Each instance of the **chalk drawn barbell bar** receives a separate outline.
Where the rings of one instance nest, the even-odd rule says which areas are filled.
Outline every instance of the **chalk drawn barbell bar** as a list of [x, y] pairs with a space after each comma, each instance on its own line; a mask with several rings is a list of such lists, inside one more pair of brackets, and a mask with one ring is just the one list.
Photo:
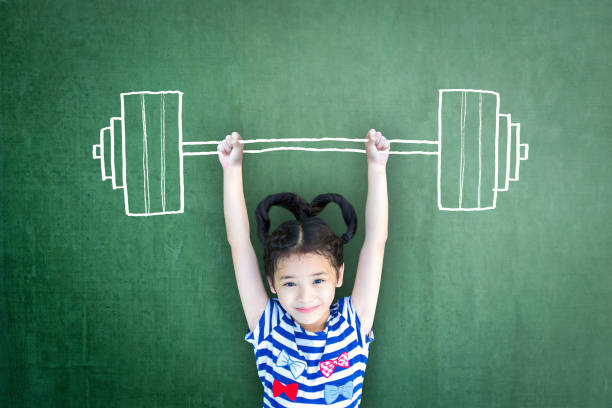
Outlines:
[[[495, 209], [497, 193], [509, 190], [509, 182], [519, 180], [520, 161], [528, 159], [528, 145], [520, 143], [520, 124], [511, 122], [511, 114], [499, 114], [500, 95], [494, 91], [463, 89], [440, 89], [439, 94], [438, 119], [438, 140], [418, 140], [390, 139], [391, 144], [404, 150], [391, 150], [390, 154], [438, 156], [438, 209], [449, 211], [478, 211]], [[102, 180], [111, 180], [113, 189], [123, 189], [126, 214], [130, 216], [145, 216], [184, 213], [184, 199], [183, 158], [187, 156], [217, 155], [216, 147], [219, 141], [183, 141], [182, 128], [182, 91], [143, 92], [121, 93], [121, 117], [111, 117], [110, 126], [101, 129], [99, 144], [92, 145], [92, 157], [100, 161]], [[365, 149], [347, 148], [316, 148], [301, 146], [289, 146], [285, 144], [331, 142], [346, 145], [353, 143], [364, 143], [366, 139], [336, 138], [311, 138], [248, 139], [241, 142], [245, 145], [274, 143], [281, 146], [259, 149], [245, 148], [244, 153], [255, 154], [283, 150], [321, 152], [346, 152], [365, 153]]]

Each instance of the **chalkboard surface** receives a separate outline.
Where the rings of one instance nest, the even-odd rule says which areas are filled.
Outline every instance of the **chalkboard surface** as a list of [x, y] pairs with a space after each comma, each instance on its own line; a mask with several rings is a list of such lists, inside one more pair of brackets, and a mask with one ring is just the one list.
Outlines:
[[[56, 2], [0, 0], [0, 218], [0, 405], [12, 407], [260, 407], [263, 394], [250, 345], [243, 340], [247, 327], [238, 296], [223, 219], [221, 166], [214, 155], [187, 155], [216, 146], [184, 144], [184, 153], [177, 152], [180, 125], [182, 142], [217, 141], [235, 129], [247, 139], [312, 138], [361, 138], [374, 126], [391, 139], [437, 141], [464, 132], [500, 130], [498, 145], [484, 137], [480, 145], [454, 138], [454, 147], [433, 154], [393, 155], [388, 164], [390, 226], [381, 289], [362, 401], [362, 407], [608, 407], [612, 405], [612, 113], [612, 6], [608, 1], [424, 2], [390, 1], [236, 2], [152, 1]], [[244, 185], [254, 247], [262, 259], [253, 213], [258, 202], [271, 192], [294, 191], [309, 200], [321, 193], [338, 192], [352, 202], [361, 221], [355, 239], [346, 246], [346, 279], [336, 296], [349, 296], [361, 244], [367, 183], [365, 154], [277, 150], [244, 156]], [[130, 168], [112, 180], [111, 162], [102, 163], [101, 128], [133, 134], [143, 127], [143, 112], [150, 134], [163, 134], [166, 145], [148, 144], [147, 157], [168, 157], [142, 184], [143, 140], [128, 140], [124, 164], [120, 145], [104, 145], [105, 160], [115, 151], [116, 168]], [[499, 94], [499, 107], [486, 96], [454, 94], [440, 114], [440, 89], [490, 90]], [[338, 208], [327, 208], [321, 215], [339, 234], [345, 230]], [[180, 94], [133, 96], [122, 111], [122, 93], [176, 91]], [[360, 144], [325, 142], [319, 147], [363, 149]], [[476, 156], [489, 166], [497, 160], [498, 174], [474, 165]], [[512, 132], [520, 122], [520, 144], [506, 143]], [[136, 213], [179, 212], [165, 215], [127, 216], [126, 204]], [[449, 211], [439, 207], [488, 207], [481, 211]], [[290, 215], [272, 210], [273, 228]], [[520, 164], [520, 179], [514, 182], [510, 166]], [[129, 198], [118, 188], [125, 180], [131, 186]]]

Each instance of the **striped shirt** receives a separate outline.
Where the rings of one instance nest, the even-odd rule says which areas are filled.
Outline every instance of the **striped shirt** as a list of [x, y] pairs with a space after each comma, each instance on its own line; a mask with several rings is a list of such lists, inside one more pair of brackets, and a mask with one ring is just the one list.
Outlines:
[[368, 359], [369, 342], [373, 341], [373, 333], [364, 333], [350, 298], [346, 296], [331, 306], [325, 330], [321, 332], [310, 332], [303, 329], [282, 307], [276, 298], [270, 299], [263, 314], [254, 330], [247, 333], [245, 340], [253, 345], [258, 373], [264, 388], [264, 407], [307, 407], [323, 405], [336, 408], [345, 407], [358, 407], [361, 400], [364, 373]]

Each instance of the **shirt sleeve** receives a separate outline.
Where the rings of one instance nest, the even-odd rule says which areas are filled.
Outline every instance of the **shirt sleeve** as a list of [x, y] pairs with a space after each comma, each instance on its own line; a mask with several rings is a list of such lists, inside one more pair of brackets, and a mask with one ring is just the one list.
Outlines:
[[374, 339], [373, 329], [371, 329], [369, 333], [365, 333], [362, 328], [361, 323], [355, 309], [350, 296], [342, 299], [343, 301], [340, 308], [341, 312], [347, 321], [350, 325], [356, 327], [361, 347], [367, 348]]
[[282, 315], [282, 311], [276, 299], [270, 298], [262, 315], [257, 324], [252, 331], [248, 331], [245, 337], [246, 341], [252, 344], [253, 347], [256, 351], [258, 347], [269, 335], [275, 326], [279, 324], [280, 319]]

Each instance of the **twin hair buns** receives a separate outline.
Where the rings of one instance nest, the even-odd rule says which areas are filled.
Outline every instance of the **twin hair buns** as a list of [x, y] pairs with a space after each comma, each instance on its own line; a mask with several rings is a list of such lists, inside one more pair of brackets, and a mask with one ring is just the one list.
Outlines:
[[331, 202], [338, 204], [341, 209], [343, 218], [347, 226], [347, 230], [341, 237], [346, 245], [356, 232], [357, 224], [357, 219], [355, 211], [353, 207], [344, 197], [339, 194], [331, 193], [318, 195], [312, 202], [308, 203], [303, 198], [296, 194], [287, 192], [270, 195], [260, 202], [256, 210], [256, 216], [258, 227], [258, 236], [265, 248], [269, 235], [270, 221], [268, 212], [272, 206], [279, 206], [289, 210], [299, 222], [310, 217], [315, 217]]

